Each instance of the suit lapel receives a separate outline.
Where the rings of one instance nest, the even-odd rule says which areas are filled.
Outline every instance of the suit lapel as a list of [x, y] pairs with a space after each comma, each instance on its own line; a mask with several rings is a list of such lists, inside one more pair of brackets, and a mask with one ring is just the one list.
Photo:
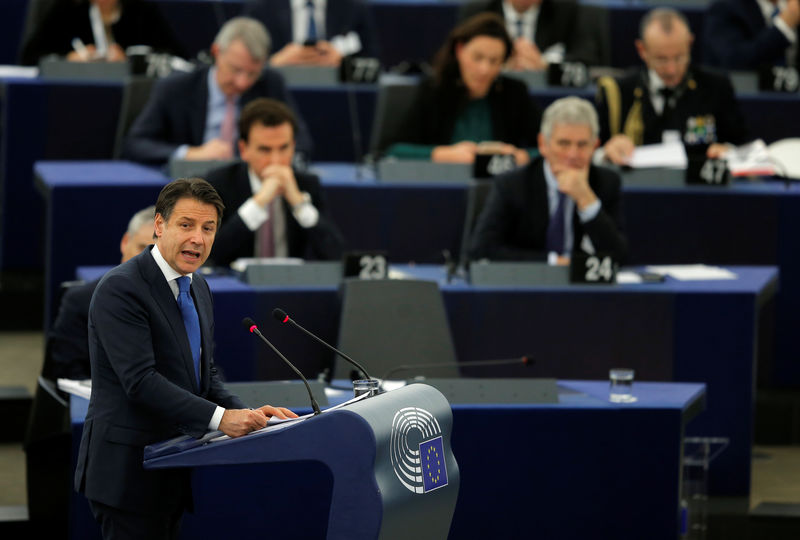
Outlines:
[[209, 372], [213, 350], [212, 320], [213, 321], [212, 307], [209, 295], [205, 293], [207, 285], [200, 283], [204, 279], [197, 274], [194, 274], [192, 279], [191, 292], [199, 318], [201, 330], [201, 386], [200, 390], [207, 387], [209, 379]]
[[550, 0], [545, 0], [540, 4], [540, 9], [536, 21], [535, 42], [540, 51], [544, 52], [554, 41], [552, 37], [551, 29], [553, 26], [554, 21], [551, 13], [553, 9]]
[[336, 35], [343, 32], [344, 28], [343, 29], [342, 17], [344, 14], [341, 9], [334, 9], [331, 1], [326, 2], [325, 24], [324, 35], [326, 40], [329, 40]]
[[527, 174], [528, 178], [527, 187], [530, 191], [529, 200], [533, 201], [533, 211], [526, 213], [531, 222], [528, 229], [535, 232], [536, 236], [546, 240], [547, 230], [550, 219], [549, 203], [547, 189], [547, 184], [544, 171], [545, 163], [543, 159], [536, 159], [528, 169]]
[[[279, 40], [278, 38], [274, 42], [287, 44], [293, 42], [293, 26], [291, 4], [290, 0], [283, 0], [285, 1], [276, 3], [274, 15], [278, 24], [272, 25], [274, 28], [280, 32]], [[272, 50], [273, 53], [278, 51]]]
[[141, 254], [140, 265], [144, 279], [148, 282], [152, 296], [167, 321], [180, 348], [183, 361], [187, 374], [187, 379], [190, 383], [193, 390], [197, 393], [196, 379], [190, 345], [181, 313], [171, 289], [164, 276], [151, 254], [148, 248]]

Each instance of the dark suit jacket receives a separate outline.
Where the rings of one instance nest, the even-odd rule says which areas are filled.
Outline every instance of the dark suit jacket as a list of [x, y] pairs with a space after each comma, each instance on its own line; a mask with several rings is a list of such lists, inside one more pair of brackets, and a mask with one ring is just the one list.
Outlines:
[[[78, 2], [71, 0], [56, 0], [40, 25], [32, 30], [30, 37], [23, 46], [21, 57], [22, 64], [34, 65], [43, 57], [49, 54], [65, 55], [73, 50], [72, 43], [73, 38], [78, 37], [86, 44], [94, 44], [94, 35], [92, 31], [89, 15], [90, 2], [86, 0]], [[124, 49], [133, 45], [148, 45], [157, 51], [183, 56], [185, 54], [156, 5], [142, 0], [122, 0], [122, 14], [119, 20], [112, 25], [112, 31], [116, 42]]]
[[[174, 151], [182, 144], [194, 146], [202, 144], [205, 129], [208, 99], [207, 79], [210, 66], [187, 73], [174, 74], [157, 82], [147, 103], [132, 125], [124, 143], [123, 158], [148, 164], [159, 165], [166, 163]], [[296, 136], [297, 150], [309, 156], [312, 149], [311, 137], [280, 74], [266, 67], [261, 76], [248, 91], [242, 94], [241, 107], [257, 97], [267, 97], [282, 101], [295, 111], [298, 127]]]
[[140, 254], [110, 271], [102, 278], [95, 291], [89, 314], [89, 346], [92, 375], [92, 393], [85, 421], [75, 476], [75, 488], [90, 499], [118, 508], [137, 513], [172, 512], [191, 504], [191, 489], [188, 470], [143, 470], [143, 447], [184, 433], [196, 437], [204, 433], [217, 405], [227, 408], [245, 408], [240, 400], [227, 392], [219, 379], [213, 362], [214, 328], [212, 298], [207, 283], [199, 273], [194, 274], [190, 290], [198, 312], [202, 335], [201, 386], [197, 387], [190, 347], [179, 307], [161, 271], [147, 248]]
[[[542, 0], [536, 24], [535, 44], [542, 52], [554, 44], [561, 42], [565, 47], [565, 59], [569, 61], [579, 61], [592, 65], [596, 65], [600, 63], [598, 47], [592, 43], [591, 38], [594, 33], [588, 28], [580, 15], [581, 8], [575, 0]], [[503, 0], [474, 0], [463, 5], [460, 11], [460, 19], [463, 20], [482, 12], [492, 12], [504, 17]]]
[[754, 70], [766, 65], [772, 65], [785, 60], [786, 50], [791, 44], [777, 27], [767, 25], [756, 0], [717, 0], [711, 4], [705, 18], [705, 37], [704, 60], [707, 65], [731, 69]]
[[[233, 260], [242, 257], [254, 257], [255, 233], [248, 228], [238, 214], [238, 209], [252, 194], [248, 176], [248, 165], [244, 162], [217, 168], [207, 174], [206, 179], [213, 185], [220, 195], [226, 207], [222, 219], [221, 226], [217, 234], [210, 258], [214, 264], [221, 266], [229, 265]], [[327, 215], [325, 201], [319, 180], [316, 176], [294, 171], [299, 190], [309, 193], [312, 203], [320, 213], [317, 225], [308, 229], [304, 228], [296, 221], [286, 200], [281, 198], [287, 222], [286, 228], [289, 256], [310, 259], [337, 259], [341, 257], [343, 244], [341, 233]]]
[[[358, 34], [362, 47], [359, 56], [372, 57], [379, 57], [379, 49], [375, 26], [366, 2], [362, 0], [327, 0], [325, 15], [325, 32], [326, 40], [338, 35], [343, 35], [352, 31]], [[269, 32], [272, 42], [271, 49], [273, 53], [278, 51], [293, 40], [293, 24], [290, 0], [248, 0], [244, 9], [244, 15], [252, 17], [263, 23]]]
[[[662, 131], [667, 130], [678, 130], [687, 144], [692, 144], [687, 139], [688, 123], [691, 118], [710, 116], [714, 118], [716, 133], [714, 140], [698, 144], [706, 144], [713, 142], [740, 144], [747, 142], [748, 136], [744, 118], [737, 101], [731, 84], [726, 76], [697, 68], [690, 68], [674, 110], [666, 117], [661, 117], [656, 113], [649, 96], [646, 69], [640, 68], [617, 80], [621, 96], [621, 113], [620, 128], [624, 126], [626, 118], [638, 95], [642, 96], [642, 119], [644, 126], [644, 144], [662, 143]], [[600, 138], [604, 143], [611, 136], [610, 129], [609, 109], [605, 92], [602, 87], [598, 87], [597, 104], [600, 126]]]
[[60, 301], [58, 314], [48, 334], [48, 341], [42, 375], [49, 379], [67, 378], [77, 380], [90, 378], [90, 367], [88, 345], [88, 316], [91, 299], [99, 280], [72, 286], [65, 291]]
[[[470, 259], [485, 258], [499, 260], [547, 260], [546, 237], [550, 217], [544, 168], [544, 160], [540, 157], [524, 167], [496, 177], [488, 198], [475, 226], [470, 247]], [[591, 166], [589, 174], [589, 185], [600, 200], [602, 205], [598, 215], [587, 223], [581, 223], [576, 211], [573, 216], [573, 250], [579, 250], [583, 234], [588, 235], [596, 252], [612, 252], [617, 260], [623, 261], [627, 253], [627, 242], [623, 233], [623, 222], [621, 180], [615, 172], [599, 167]]]
[[[422, 82], [416, 101], [409, 113], [406, 121], [391, 142], [400, 142], [429, 145], [451, 145], [456, 122], [469, 102], [469, 97], [461, 80], [448, 82], [437, 86], [432, 78]], [[523, 148], [536, 146], [540, 120], [540, 110], [529, 94], [527, 86], [521, 81], [500, 75], [492, 86], [488, 95], [494, 139]]]

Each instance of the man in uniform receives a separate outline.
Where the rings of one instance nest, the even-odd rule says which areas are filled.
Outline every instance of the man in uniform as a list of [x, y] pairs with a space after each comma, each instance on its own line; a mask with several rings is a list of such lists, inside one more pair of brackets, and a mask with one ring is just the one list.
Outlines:
[[604, 77], [598, 80], [597, 104], [601, 127], [602, 157], [621, 166], [629, 161], [635, 146], [681, 140], [689, 149], [696, 148], [704, 151], [709, 158], [719, 158], [728, 147], [723, 143], [742, 144], [748, 140], [743, 118], [730, 83], [726, 77], [690, 66], [690, 51], [693, 38], [686, 20], [678, 11], [658, 7], [644, 16], [640, 29], [640, 39], [636, 41], [636, 48], [646, 66], [619, 79]]

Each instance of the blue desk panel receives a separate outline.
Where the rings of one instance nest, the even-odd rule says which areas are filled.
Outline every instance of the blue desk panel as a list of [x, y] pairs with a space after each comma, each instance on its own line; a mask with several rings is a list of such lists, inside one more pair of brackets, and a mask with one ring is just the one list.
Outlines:
[[[781, 291], [776, 300], [776, 347], [770, 347], [771, 339], [762, 339], [763, 358], [774, 358], [774, 367], [765, 362], [758, 380], [777, 386], [800, 385], [800, 343], [794, 339], [795, 328], [800, 327], [800, 312], [793, 308], [800, 302], [800, 250], [796, 250], [795, 231], [800, 230], [800, 186], [778, 182], [743, 182], [720, 188], [694, 186], [675, 188], [625, 188], [625, 222], [630, 244], [630, 263], [638, 265], [653, 263], [698, 263], [729, 265], [775, 265], [781, 269]], [[155, 201], [158, 192], [167, 179], [149, 169], [129, 164], [108, 163], [40, 163], [36, 166], [38, 187], [46, 199], [46, 325], [53, 319], [50, 308], [60, 282], [73, 279], [77, 265], [114, 265], [118, 260], [118, 245], [130, 214]], [[376, 183], [373, 172], [363, 167], [359, 176], [353, 166], [344, 164], [320, 164], [313, 169], [321, 176], [332, 217], [344, 234], [347, 249], [387, 250], [392, 263], [444, 263], [444, 249], [458, 257], [466, 203], [466, 187], [452, 184], [402, 184]], [[91, 231], [93, 242], [74, 242]], [[103, 227], [92, 227], [91, 223], [102, 223]]]
[[[565, 540], [591, 538], [674, 540], [678, 535], [683, 428], [703, 408], [704, 386], [700, 384], [636, 383], [634, 392], [640, 401], [629, 405], [617, 405], [607, 402], [608, 383], [589, 381], [560, 381], [558, 404], [481, 405], [453, 404], [452, 447], [461, 471], [461, 487], [449, 538], [557, 538]], [[280, 491], [280, 518], [258, 521], [275, 538], [318, 538], [327, 520], [326, 509], [330, 499], [331, 473], [311, 462], [256, 466], [219, 466], [195, 469], [193, 479], [196, 513], [185, 516], [181, 538], [218, 537], [246, 537], [254, 515], [274, 515], [274, 493]], [[84, 497], [73, 493], [71, 513], [71, 538], [84, 540], [99, 537]], [[73, 396], [71, 403], [74, 452], [81, 435], [87, 401]], [[623, 521], [612, 516], [627, 515]]]
[[118, 84], [54, 82], [6, 79], [0, 81], [0, 207], [0, 268], [19, 270], [42, 270], [44, 255], [42, 247], [45, 236], [42, 228], [43, 206], [32, 182], [34, 161], [41, 159], [99, 159], [111, 157], [122, 94], [122, 87]]
[[[663, 284], [509, 288], [473, 287], [462, 282], [446, 283], [441, 267], [416, 266], [402, 269], [410, 275], [439, 282], [458, 359], [465, 374], [473, 376], [581, 378], [607, 379], [609, 368], [623, 366], [635, 369], [637, 380], [667, 380], [708, 384], [708, 413], [692, 425], [692, 435], [728, 437], [732, 443], [711, 469], [711, 488], [715, 494], [742, 495], [749, 494], [753, 419], [756, 338], [762, 305], [774, 294], [777, 274], [774, 268], [733, 267], [739, 279], [714, 282], [679, 282], [669, 279]], [[216, 362], [229, 381], [293, 378], [293, 374], [263, 344], [245, 334], [240, 322], [246, 315], [255, 319], [265, 334], [310, 379], [333, 364], [332, 354], [310, 339], [275, 322], [269, 314], [278, 306], [329, 343], [337, 342], [340, 306], [339, 292], [333, 287], [281, 288], [247, 286], [229, 277], [208, 277], [215, 298]], [[463, 362], [518, 357], [524, 354], [535, 359], [534, 366], [464, 370]], [[80, 269], [79, 277], [92, 279], [99, 273], [92, 269]], [[356, 359], [368, 367], [370, 359]]]

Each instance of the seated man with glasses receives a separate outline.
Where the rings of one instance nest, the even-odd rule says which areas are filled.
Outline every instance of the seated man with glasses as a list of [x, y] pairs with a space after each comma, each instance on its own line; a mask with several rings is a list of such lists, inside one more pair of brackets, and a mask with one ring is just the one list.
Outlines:
[[226, 22], [219, 31], [211, 47], [214, 63], [191, 72], [174, 74], [156, 83], [146, 105], [132, 125], [126, 139], [123, 154], [123, 158], [151, 165], [162, 165], [171, 160], [229, 160], [236, 157], [237, 125], [240, 112], [245, 105], [256, 98], [265, 97], [279, 100], [295, 110], [298, 127], [296, 135], [297, 151], [306, 160], [312, 149], [312, 141], [304, 121], [300, 118], [283, 78], [279, 73], [265, 66], [270, 45], [270, 37], [263, 25], [256, 20], [244, 17], [236, 17]]
[[647, 13], [640, 24], [640, 39], [636, 40], [636, 48], [645, 66], [621, 78], [601, 77], [598, 81], [597, 105], [600, 121], [600, 137], [603, 144], [597, 155], [620, 166], [629, 162], [635, 146], [680, 140], [688, 146], [707, 146], [706, 155], [710, 158], [720, 157], [727, 147], [725, 143], [740, 144], [747, 141], [744, 119], [736, 100], [731, 83], [726, 77], [691, 66], [691, 48], [693, 36], [683, 15], [673, 9], [657, 8]]

